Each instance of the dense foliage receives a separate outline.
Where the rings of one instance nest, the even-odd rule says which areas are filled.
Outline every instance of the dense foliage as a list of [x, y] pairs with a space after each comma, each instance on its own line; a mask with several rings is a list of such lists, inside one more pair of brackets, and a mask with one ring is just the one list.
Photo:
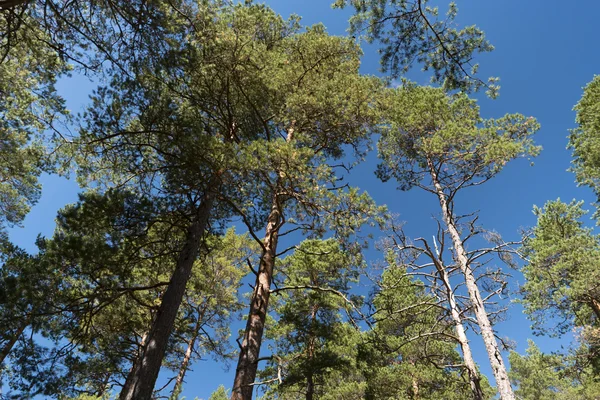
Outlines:
[[[538, 223], [515, 242], [479, 226], [477, 210], [463, 210], [463, 201], [517, 158], [537, 156], [541, 149], [532, 138], [540, 126], [533, 117], [514, 114], [486, 120], [472, 94], [484, 87], [493, 98], [497, 93], [496, 79], [485, 82], [477, 77], [476, 54], [494, 49], [479, 27], [457, 25], [457, 6], [451, 2], [445, 18], [425, 0], [337, 0], [332, 6], [354, 10], [348, 26], [353, 37], [332, 36], [323, 25], [303, 26], [298, 15], [285, 19], [266, 5], [215, 0], [57, 1], [0, 1], [0, 327], [0, 398], [44, 398], [80, 400], [182, 398], [193, 367], [207, 357], [225, 365], [234, 364], [232, 382], [224, 382], [209, 399], [412, 399], [596, 399], [600, 394], [600, 237], [584, 224], [582, 203], [554, 201], [533, 209]], [[400, 190], [419, 189], [433, 198], [435, 227], [430, 238], [406, 236], [402, 223], [364, 191], [346, 182], [371, 151], [376, 140], [379, 162], [374, 173], [382, 181], [395, 180]], [[31, 254], [10, 241], [6, 228], [21, 223], [41, 195], [41, 173], [74, 174], [82, 190], [77, 201], [58, 210], [54, 234], [36, 239], [37, 252]], [[576, 181], [600, 194], [600, 78], [595, 77], [575, 107], [577, 125], [569, 137]], [[537, 334], [560, 336], [575, 332], [570, 348], [545, 355], [532, 341], [525, 356], [511, 350], [506, 364], [507, 342], [498, 337], [495, 324], [506, 316], [509, 275], [517, 267], [525, 276], [518, 296]], [[55, 84], [73, 73], [93, 76], [98, 84], [82, 114], [72, 119]], [[361, 39], [380, 44], [383, 78], [361, 74]], [[403, 77], [416, 62], [438, 87], [417, 85]], [[472, 349], [479, 340], [487, 352], [491, 375], [483, 375]]]

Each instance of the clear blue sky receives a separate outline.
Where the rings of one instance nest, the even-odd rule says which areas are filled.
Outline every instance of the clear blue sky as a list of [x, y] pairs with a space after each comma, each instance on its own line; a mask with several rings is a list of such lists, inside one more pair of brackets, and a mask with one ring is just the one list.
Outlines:
[[[549, 199], [584, 199], [588, 205], [595, 200], [588, 189], [576, 187], [573, 175], [567, 171], [572, 156], [566, 148], [568, 129], [575, 127], [572, 108], [581, 95], [583, 86], [600, 72], [600, 43], [596, 24], [600, 17], [600, 1], [582, 0], [575, 2], [531, 0], [477, 1], [456, 0], [459, 10], [458, 24], [477, 24], [496, 48], [494, 52], [478, 57], [481, 77], [500, 76], [502, 88], [498, 100], [491, 100], [479, 95], [483, 116], [496, 118], [512, 111], [536, 117], [542, 126], [535, 140], [545, 148], [532, 167], [526, 159], [513, 162], [496, 178], [482, 187], [472, 189], [459, 198], [461, 211], [481, 210], [481, 222], [486, 228], [495, 229], [508, 240], [518, 238], [518, 228], [532, 226], [535, 222], [531, 209], [534, 204], [541, 206]], [[382, 184], [374, 178], [373, 172], [376, 160], [372, 156], [353, 173], [352, 183], [366, 190], [378, 201], [401, 215], [411, 236], [431, 236], [432, 214], [436, 214], [436, 200], [415, 190], [408, 192], [397, 192], [393, 183]], [[33, 251], [36, 234], [51, 235], [54, 227], [54, 217], [58, 208], [76, 200], [77, 187], [74, 182], [55, 177], [43, 177], [43, 197], [26, 219], [22, 228], [10, 229], [11, 240]], [[270, 0], [268, 4], [285, 16], [294, 13], [301, 15], [305, 24], [323, 22], [332, 34], [344, 34], [348, 12], [330, 9], [328, 0]], [[209, 361], [197, 362], [188, 376], [183, 394], [189, 398], [207, 398], [219, 385], [232, 386], [233, 369], [226, 373], [221, 366]], [[544, 351], [555, 350], [569, 342], [532, 337], [528, 322], [517, 305], [512, 305], [507, 320], [498, 326], [499, 333], [516, 341], [519, 351], [525, 350], [527, 338], [534, 338]], [[92, 86], [83, 78], [64, 79], [59, 86], [71, 109], [77, 112], [85, 102]], [[362, 72], [377, 74], [379, 60], [373, 48], [366, 48]], [[477, 338], [472, 337], [476, 358], [485, 373], [491, 377], [484, 349]], [[422, 74], [417, 71], [410, 78], [427, 83]], [[515, 272], [515, 283], [523, 279]]]

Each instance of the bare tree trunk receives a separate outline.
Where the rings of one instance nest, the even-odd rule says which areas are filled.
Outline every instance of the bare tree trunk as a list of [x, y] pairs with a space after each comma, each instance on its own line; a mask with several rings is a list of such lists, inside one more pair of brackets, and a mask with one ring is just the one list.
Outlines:
[[309, 374], [307, 378], [307, 385], [306, 400], [313, 400], [314, 394], [314, 383], [313, 376], [312, 372], [309, 372]]
[[451, 315], [455, 326], [455, 331], [463, 354], [463, 358], [469, 377], [469, 382], [473, 395], [473, 400], [484, 400], [484, 395], [480, 383], [481, 379], [478, 372], [477, 367], [473, 358], [469, 343], [466, 334], [459, 308], [457, 304], [452, 286], [451, 286], [447, 270], [438, 260], [434, 261], [434, 262], [446, 289], [446, 297], [451, 311]]
[[514, 400], [515, 396], [511, 387], [506, 368], [503, 360], [487, 313], [484, 307], [483, 301], [473, 273], [470, 267], [463, 243], [457, 228], [454, 222], [454, 217], [449, 209], [447, 198], [439, 181], [437, 173], [431, 160], [427, 160], [434, 186], [438, 197], [442, 212], [442, 217], [451, 237], [459, 266], [464, 276], [472, 307], [475, 314], [488, 355], [501, 400]]
[[[419, 383], [417, 378], [413, 375], [412, 378], [412, 390], [413, 394], [412, 399], [414, 400], [418, 400], [419, 398]], [[410, 361], [410, 363], [413, 367], [415, 366], [415, 362], [414, 361]]]
[[263, 243], [264, 247], [252, 296], [248, 318], [235, 375], [231, 398], [233, 400], [248, 400], [252, 399], [253, 385], [257, 371], [259, 355], [266, 318], [275, 261], [279, 230], [281, 223], [280, 205], [275, 194], [268, 221], [265, 236]]
[[167, 347], [168, 340], [174, 325], [176, 317], [184, 295], [187, 283], [191, 275], [192, 267], [199, 253], [200, 241], [204, 235], [213, 206], [215, 197], [216, 177], [210, 185], [199, 206], [194, 219], [188, 230], [185, 243], [179, 255], [176, 267], [162, 299], [161, 304], [148, 335], [147, 342], [127, 378], [128, 384], [124, 387], [120, 394], [119, 400], [151, 400], [153, 391]]

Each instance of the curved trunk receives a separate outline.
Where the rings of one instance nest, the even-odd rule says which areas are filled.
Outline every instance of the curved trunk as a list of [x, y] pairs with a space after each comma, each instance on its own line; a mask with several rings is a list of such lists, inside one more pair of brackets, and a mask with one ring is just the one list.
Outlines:
[[510, 383], [505, 365], [503, 360], [487, 313], [473, 272], [470, 267], [461, 237], [454, 222], [454, 218], [449, 209], [447, 197], [439, 181], [437, 173], [431, 160], [427, 160], [431, 176], [442, 211], [442, 217], [451, 237], [459, 266], [464, 276], [472, 307], [475, 314], [488, 355], [501, 400], [515, 400], [515, 396]]
[[191, 275], [192, 267], [199, 253], [200, 241], [204, 235], [213, 206], [215, 195], [214, 191], [216, 184], [214, 180], [201, 202], [195, 217], [188, 230], [185, 243], [179, 255], [176, 267], [162, 300], [161, 304], [148, 335], [146, 343], [128, 376], [124, 387], [119, 396], [119, 400], [151, 400], [154, 388], [166, 350], [169, 337], [173, 328], [180, 305], [182, 301], [187, 283]]

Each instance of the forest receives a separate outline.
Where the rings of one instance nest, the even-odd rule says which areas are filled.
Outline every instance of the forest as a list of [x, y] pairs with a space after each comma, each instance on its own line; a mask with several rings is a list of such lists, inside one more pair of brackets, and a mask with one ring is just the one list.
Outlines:
[[[405, 400], [600, 400], [600, 209], [600, 75], [596, 76], [599, 50], [593, 35], [574, 35], [600, 16], [600, 6], [581, 7], [581, 22], [550, 28], [565, 38], [551, 55], [563, 75], [585, 75], [584, 83], [559, 75], [549, 79], [541, 66], [506, 54], [519, 47], [521, 23], [504, 19], [503, 1], [488, 5], [420, 0], [239, 1], [227, 0], [0, 0], [0, 399], [119, 400], [169, 399]], [[555, 111], [530, 116], [528, 84], [536, 79], [551, 89], [535, 93], [542, 109], [564, 97], [567, 129], [545, 123]], [[528, 28], [543, 29], [541, 19], [569, 20], [553, 4]], [[475, 8], [488, 7], [489, 39], [475, 16]], [[569, 57], [569, 40], [592, 56]], [[522, 15], [541, 7], [523, 4]]]

